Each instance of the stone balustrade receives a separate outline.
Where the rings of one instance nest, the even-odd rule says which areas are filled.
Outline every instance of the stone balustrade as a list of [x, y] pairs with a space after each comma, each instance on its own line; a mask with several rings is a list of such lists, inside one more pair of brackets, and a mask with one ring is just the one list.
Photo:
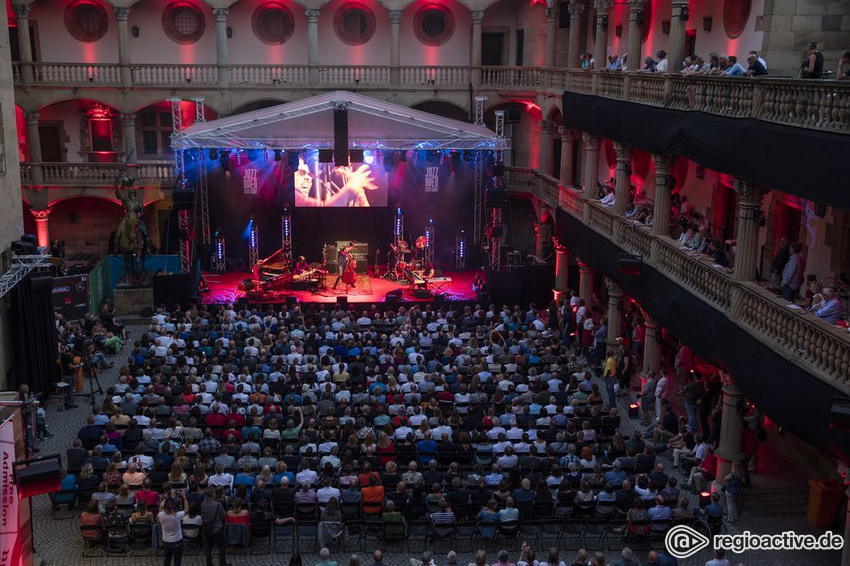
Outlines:
[[139, 185], [172, 187], [176, 174], [176, 170], [174, 164], [135, 164], [127, 165], [125, 169], [121, 163], [43, 163], [39, 164], [23, 163], [21, 167], [22, 185], [27, 186], [31, 183], [32, 169], [37, 166], [42, 172], [43, 180], [46, 185], [69, 186], [113, 186], [118, 176], [123, 175], [136, 178]]
[[[117, 64], [53, 63], [33, 63], [33, 85], [22, 85], [21, 62], [12, 64], [15, 84], [25, 86], [88, 86], [161, 87], [198, 86], [227, 84], [243, 87], [259, 87], [283, 85], [289, 88], [344, 87], [355, 86], [381, 88], [431, 89], [436, 88], [466, 90], [478, 71], [480, 91], [517, 91], [559, 95], [565, 91], [591, 95], [686, 111], [697, 111], [738, 118], [753, 118], [792, 126], [844, 131], [850, 129], [850, 84], [834, 80], [808, 81], [770, 77], [744, 78], [681, 75], [535, 67], [406, 66], [394, 67], [383, 65], [339, 66], [277, 65], [206, 65], [132, 64], [129, 75], [132, 84], [122, 86], [122, 66]], [[393, 78], [393, 69], [398, 69], [398, 77]]]
[[506, 168], [504, 180], [508, 190], [531, 194], [554, 207], [559, 207], [620, 247], [627, 252], [642, 256], [643, 261], [726, 315], [731, 322], [740, 326], [779, 353], [825, 381], [850, 392], [850, 333], [802, 311], [789, 308], [787, 302], [751, 282], [735, 281], [727, 270], [714, 267], [711, 260], [681, 250], [674, 240], [654, 234], [647, 226], [633, 224], [627, 217], [615, 215], [613, 209], [588, 200], [572, 188], [560, 187], [557, 198], [553, 197], [550, 188], [554, 180], [528, 169]]

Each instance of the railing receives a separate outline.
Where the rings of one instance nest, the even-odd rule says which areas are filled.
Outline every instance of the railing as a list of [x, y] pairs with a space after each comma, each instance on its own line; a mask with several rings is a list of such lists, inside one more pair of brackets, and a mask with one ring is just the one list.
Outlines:
[[549, 186], [552, 180], [529, 169], [506, 168], [504, 180], [508, 190], [530, 192], [551, 206], [558, 206], [625, 250], [642, 256], [646, 263], [724, 313], [732, 323], [737, 324], [781, 354], [832, 385], [850, 392], [850, 334], [812, 315], [788, 308], [787, 303], [753, 283], [737, 281], [726, 270], [715, 267], [710, 259], [702, 258], [680, 250], [676, 242], [668, 237], [654, 234], [649, 227], [632, 224], [627, 218], [615, 215], [612, 209], [586, 199], [571, 188], [561, 187], [557, 197], [552, 195]]
[[[738, 118], [753, 118], [792, 126], [841, 131], [850, 130], [850, 84], [833, 80], [799, 80], [764, 77], [742, 78], [632, 72], [615, 72], [536, 67], [404, 66], [397, 67], [374, 65], [351, 66], [261, 65], [206, 65], [134, 64], [128, 69], [116, 64], [51, 63], [32, 63], [32, 85], [58, 86], [153, 86], [172, 87], [198, 85], [271, 86], [284, 85], [289, 88], [342, 87], [398, 87], [414, 89], [452, 88], [465, 90], [472, 82], [479, 91], [518, 90], [557, 95], [567, 91], [686, 111], [697, 111]], [[14, 63], [13, 80], [20, 85], [26, 76], [22, 71], [25, 64]], [[122, 70], [130, 70], [123, 79], [131, 84], [122, 85]]]
[[[32, 181], [32, 168], [37, 166], [41, 169], [44, 183], [51, 185], [82, 185], [113, 186], [117, 176], [122, 173], [123, 165], [119, 163], [43, 163], [39, 164], [21, 163], [21, 170], [22, 184], [27, 185]], [[126, 175], [137, 179], [137, 183], [150, 186], [159, 185], [170, 187], [173, 183], [176, 176], [176, 171], [174, 165], [164, 164], [132, 164], [127, 166]]]

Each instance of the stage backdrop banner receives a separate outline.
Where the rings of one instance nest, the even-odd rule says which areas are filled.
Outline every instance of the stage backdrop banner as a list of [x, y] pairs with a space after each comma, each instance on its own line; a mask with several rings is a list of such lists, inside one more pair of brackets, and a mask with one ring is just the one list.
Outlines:
[[348, 167], [337, 167], [332, 163], [319, 162], [317, 150], [306, 151], [305, 157], [299, 157], [299, 167], [294, 173], [295, 203], [296, 207], [387, 207], [388, 191], [387, 175], [373, 151], [364, 151], [364, 163], [353, 163]]
[[15, 456], [14, 429], [13, 422], [11, 418], [0, 424], [0, 566], [16, 566], [22, 563], [22, 553], [18, 514], [19, 499], [13, 475]]

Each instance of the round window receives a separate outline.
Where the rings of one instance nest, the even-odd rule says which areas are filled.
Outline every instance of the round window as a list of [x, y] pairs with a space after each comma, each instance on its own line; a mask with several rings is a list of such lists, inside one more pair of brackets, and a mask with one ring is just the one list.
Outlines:
[[183, 2], [175, 2], [166, 7], [163, 13], [163, 27], [167, 36], [174, 42], [182, 44], [189, 44], [194, 43], [202, 37], [205, 27], [205, 18], [203, 13], [194, 5]]
[[260, 6], [254, 11], [252, 19], [253, 30], [257, 38], [264, 43], [271, 45], [279, 45], [285, 43], [291, 36], [294, 30], [294, 18], [292, 13], [287, 7], [282, 4], [273, 2], [264, 4]]
[[64, 19], [67, 30], [75, 39], [84, 42], [96, 42], [106, 34], [108, 27], [108, 20], [106, 12], [101, 5], [86, 0], [69, 3], [65, 10]]
[[454, 30], [454, 19], [452, 13], [444, 6], [436, 4], [429, 4], [421, 8], [416, 14], [414, 20], [414, 29], [417, 36], [421, 42], [427, 45], [437, 46], [445, 43], [452, 37]]
[[349, 45], [359, 45], [364, 44], [370, 40], [374, 34], [376, 26], [376, 20], [374, 14], [369, 8], [362, 4], [354, 2], [349, 2], [341, 6], [337, 11], [334, 20], [334, 25], [337, 36], [345, 43]]
[[730, 39], [734, 39], [740, 36], [745, 29], [748, 21], [751, 9], [751, 0], [724, 0], [723, 7], [723, 20], [725, 32]]

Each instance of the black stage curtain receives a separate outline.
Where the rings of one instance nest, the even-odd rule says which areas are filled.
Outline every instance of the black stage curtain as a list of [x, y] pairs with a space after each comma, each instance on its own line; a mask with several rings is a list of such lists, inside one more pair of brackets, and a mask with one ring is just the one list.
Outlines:
[[667, 109], [588, 95], [565, 92], [563, 96], [564, 120], [566, 126], [618, 141], [650, 152], [669, 155], [683, 155], [710, 169], [748, 180], [773, 189], [844, 209], [850, 208], [850, 192], [845, 190], [847, 179], [841, 163], [850, 150], [850, 139], [847, 135], [806, 128], [774, 124], [760, 120], [722, 117], [705, 113]]
[[196, 274], [195, 270], [190, 274], [159, 275], [153, 278], [154, 305], [159, 305], [164, 304], [170, 307], [178, 304], [185, 305], [191, 301], [193, 293]]
[[554, 265], [541, 265], [539, 266], [527, 266], [519, 270], [507, 272], [487, 270], [486, 274], [488, 290], [491, 300], [494, 304], [520, 305], [524, 307], [533, 302], [541, 309], [547, 308], [553, 298], [554, 274]]
[[58, 375], [58, 348], [50, 286], [33, 289], [32, 274], [15, 286], [11, 292], [11, 326], [14, 343], [14, 364], [9, 387], [17, 390], [22, 384], [28, 384], [32, 393], [54, 393]]
[[729, 321], [724, 315], [653, 268], [644, 264], [640, 276], [620, 276], [618, 261], [623, 250], [562, 210], [557, 210], [558, 239], [574, 253], [585, 260], [593, 270], [614, 280], [626, 294], [638, 301], [651, 317], [689, 346], [699, 355], [728, 370], [735, 381], [762, 412], [792, 433], [845, 461], [850, 457], [850, 446], [847, 433], [829, 429], [829, 410], [833, 396], [844, 396], [843, 392], [808, 373]]

